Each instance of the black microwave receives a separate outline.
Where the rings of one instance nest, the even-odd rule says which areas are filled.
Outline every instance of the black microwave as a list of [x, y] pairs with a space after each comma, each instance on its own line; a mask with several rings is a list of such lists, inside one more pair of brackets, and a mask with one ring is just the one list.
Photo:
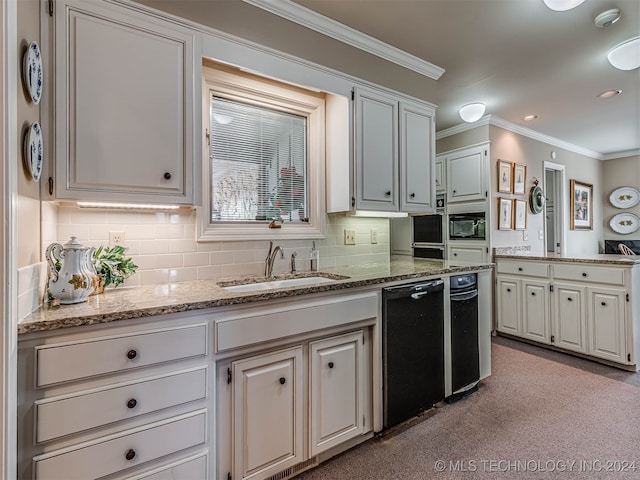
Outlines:
[[473, 239], [484, 240], [486, 236], [486, 231], [485, 212], [475, 212], [477, 213], [453, 214], [449, 214], [449, 237], [451, 240], [460, 239]]

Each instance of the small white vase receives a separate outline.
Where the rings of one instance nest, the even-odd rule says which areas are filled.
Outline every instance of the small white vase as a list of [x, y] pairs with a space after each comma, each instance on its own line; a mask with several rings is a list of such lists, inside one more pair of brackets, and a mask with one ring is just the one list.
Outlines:
[[[61, 304], [71, 304], [85, 302], [94, 289], [90, 268], [91, 260], [91, 248], [85, 246], [78, 242], [76, 237], [71, 237], [70, 241], [63, 245], [56, 243], [49, 245], [45, 253], [49, 268], [49, 277], [48, 288], [51, 295], [59, 300]], [[62, 264], [59, 272], [56, 268], [56, 260]]]

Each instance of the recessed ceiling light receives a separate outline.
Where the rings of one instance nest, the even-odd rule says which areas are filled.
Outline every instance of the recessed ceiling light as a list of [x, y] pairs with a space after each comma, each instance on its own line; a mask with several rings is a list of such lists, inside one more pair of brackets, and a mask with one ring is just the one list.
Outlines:
[[621, 70], [633, 70], [640, 67], [640, 36], [638, 36], [622, 43], [613, 48], [608, 54], [607, 57], [612, 66]]
[[564, 11], [572, 9], [582, 4], [586, 0], [543, 0], [546, 6], [552, 10], [557, 11]]
[[476, 122], [478, 120], [482, 117], [484, 113], [486, 108], [484, 104], [479, 102], [477, 103], [472, 103], [462, 106], [459, 110], [459, 114], [463, 121], [470, 123]]
[[523, 116], [523, 120], [528, 121], [530, 121], [538, 118], [538, 116], [534, 114], [531, 114], [524, 117]]
[[611, 98], [616, 96], [622, 93], [622, 90], [618, 89], [619, 90], [611, 90], [600, 93], [597, 97], [602, 98]]
[[605, 11], [594, 18], [594, 24], [598, 27], [605, 27], [617, 22], [621, 17], [621, 11], [616, 8]]

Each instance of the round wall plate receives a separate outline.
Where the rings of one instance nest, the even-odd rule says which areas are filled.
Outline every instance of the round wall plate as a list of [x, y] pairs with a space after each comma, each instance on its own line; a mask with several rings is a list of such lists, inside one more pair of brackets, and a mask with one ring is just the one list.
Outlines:
[[28, 48], [23, 57], [23, 82], [28, 92], [30, 97], [35, 104], [38, 104], [42, 96], [43, 84], [43, 73], [42, 58], [38, 44], [34, 41], [29, 44]]
[[531, 187], [529, 195], [529, 206], [530, 210], [533, 214], [537, 214], [541, 212], [544, 206], [545, 200], [544, 195], [540, 186], [536, 185]]
[[43, 141], [41, 128], [38, 122], [34, 122], [25, 135], [24, 148], [24, 159], [26, 167], [34, 181], [38, 181], [41, 177], [43, 164]]
[[620, 234], [628, 234], [632, 233], [636, 231], [640, 228], [640, 218], [634, 214], [628, 213], [621, 213], [612, 217], [610, 221], [610, 226], [612, 230]]
[[632, 208], [640, 202], [640, 191], [633, 187], [621, 187], [614, 190], [609, 196], [609, 200], [612, 205], [617, 208]]

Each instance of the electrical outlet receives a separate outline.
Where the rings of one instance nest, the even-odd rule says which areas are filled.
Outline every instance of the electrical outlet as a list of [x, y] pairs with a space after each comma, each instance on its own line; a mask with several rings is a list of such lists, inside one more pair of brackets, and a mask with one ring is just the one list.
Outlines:
[[523, 236], [523, 241], [528, 241], [528, 231], [525, 230], [522, 232]]
[[377, 229], [373, 228], [370, 230], [371, 238], [371, 244], [376, 244], [378, 243], [377, 234]]
[[125, 242], [125, 232], [123, 231], [110, 231], [109, 234], [109, 247], [112, 248], [117, 245], [119, 245], [123, 246]]
[[356, 234], [355, 230], [351, 229], [345, 229], [344, 232], [344, 244], [347, 245], [355, 245], [356, 243]]

